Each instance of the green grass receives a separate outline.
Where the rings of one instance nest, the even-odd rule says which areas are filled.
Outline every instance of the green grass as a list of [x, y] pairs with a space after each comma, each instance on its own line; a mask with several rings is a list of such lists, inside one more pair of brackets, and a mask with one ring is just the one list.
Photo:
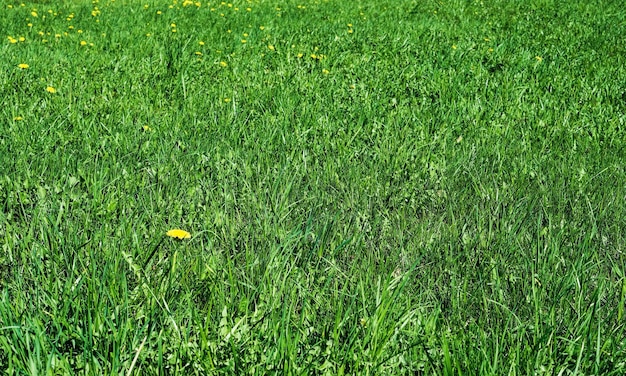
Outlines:
[[[626, 371], [626, 44], [626, 14], [620, 1], [361, 1], [262, 0], [184, 4], [157, 0], [35, 1], [0, 1], [0, 369], [9, 374], [226, 374], [623, 375]], [[173, 227], [190, 231], [191, 239], [179, 241], [164, 236]]]

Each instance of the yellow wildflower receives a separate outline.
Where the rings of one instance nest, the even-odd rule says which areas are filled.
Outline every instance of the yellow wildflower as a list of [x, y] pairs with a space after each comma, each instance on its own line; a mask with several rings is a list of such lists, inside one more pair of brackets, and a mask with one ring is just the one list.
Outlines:
[[275, 51], [275, 47], [272, 45], [268, 45], [268, 49], [272, 50], [270, 51]]
[[87, 45], [87, 42], [83, 40], [81, 42], [80, 40], [80, 45], [83, 46]]
[[18, 42], [18, 40], [10, 36], [8, 36], [7, 39], [8, 39], [10, 43], [14, 44]]
[[191, 238], [191, 234], [188, 232], [184, 230], [178, 229], [172, 229], [167, 232], [166, 235], [170, 237], [180, 239], [180, 240], [185, 239]]
[[46, 91], [53, 94], [57, 92], [57, 91], [54, 87], [50, 86], [48, 86], [47, 88], [46, 86]]
[[23, 69], [28, 69], [29, 67], [29, 65], [24, 63], [20, 63], [22, 64], [18, 64], [18, 68]]
[[330, 73], [329, 70], [325, 69], [323, 69], [322, 72], [324, 74], [329, 74]]
[[222, 61], [219, 63], [221, 67], [227, 67], [228, 64], [226, 62]]
[[19, 121], [23, 120], [23, 117], [21, 116], [16, 116], [15, 118], [14, 116], [14, 121]]

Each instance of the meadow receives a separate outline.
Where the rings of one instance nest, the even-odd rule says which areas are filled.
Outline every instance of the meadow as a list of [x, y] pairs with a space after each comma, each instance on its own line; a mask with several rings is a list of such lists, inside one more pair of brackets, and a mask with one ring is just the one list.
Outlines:
[[625, 375], [626, 365], [626, 11], [619, 0], [360, 0], [231, 0], [227, 1], [151, 0], [0, 0], [0, 370], [7, 375], [281, 374], [304, 375]]

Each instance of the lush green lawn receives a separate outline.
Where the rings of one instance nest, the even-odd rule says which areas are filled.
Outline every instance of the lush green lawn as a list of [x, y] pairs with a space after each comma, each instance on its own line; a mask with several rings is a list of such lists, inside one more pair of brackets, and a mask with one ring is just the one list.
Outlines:
[[[208, 3], [118, 0], [0, 1], [0, 368], [11, 374], [260, 374], [624, 375], [626, 371], [626, 13], [621, 0], [430, 1], [258, 0]], [[191, 233], [191, 239], [171, 239], [166, 232], [177, 227]]]

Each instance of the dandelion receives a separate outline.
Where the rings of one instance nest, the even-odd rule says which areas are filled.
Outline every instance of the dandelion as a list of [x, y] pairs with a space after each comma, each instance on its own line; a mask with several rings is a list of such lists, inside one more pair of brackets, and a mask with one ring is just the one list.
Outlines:
[[11, 44], [14, 44], [18, 42], [19, 41], [11, 36], [8, 36], [7, 38]]
[[324, 74], [329, 74], [330, 73], [329, 70], [325, 69], [323, 69], [322, 72]]
[[247, 41], [246, 39], [242, 39], [241, 42], [242, 43], [244, 44], [248, 42]]
[[224, 68], [227, 67], [228, 64], [226, 62], [222, 61], [218, 64], [220, 64], [220, 66]]
[[152, 131], [152, 128], [147, 125], [144, 125], [142, 128], [144, 132], [148, 132]]
[[204, 46], [205, 44], [205, 42], [203, 41], [199, 41], [199, 43], [197, 43], [201, 46]]
[[50, 86], [47, 86], [46, 89], [46, 91], [53, 94], [57, 92], [57, 91], [54, 87]]
[[457, 48], [457, 46], [456, 45], [452, 45], [451, 49], [452, 48], [454, 50], [458, 49]]
[[28, 69], [29, 67], [29, 65], [24, 63], [20, 63], [22, 64], [18, 64], [18, 68], [23, 69]]
[[538, 62], [542, 62], [543, 58], [540, 56], [535, 56], [535, 58]]
[[264, 26], [259, 26], [259, 28], [262, 32], [265, 28]]
[[244, 38], [245, 37], [248, 37], [250, 35], [247, 33], [243, 33]]
[[87, 45], [87, 42], [83, 40], [81, 42], [80, 40], [80, 45], [83, 46]]
[[14, 116], [14, 121], [19, 121], [23, 120], [23, 117], [21, 116], [16, 116], [15, 118]]
[[31, 16], [36, 17], [38, 17], [38, 15], [36, 11], [32, 11], [31, 14]]
[[188, 232], [184, 230], [180, 229], [174, 229], [167, 231], [166, 235], [170, 237], [182, 240], [183, 239], [187, 239], [191, 238], [191, 234]]
[[268, 45], [268, 49], [272, 50], [270, 51], [275, 51], [275, 47], [272, 45]]
[[198, 51], [197, 52], [196, 50], [195, 55], [200, 56], [202, 56], [202, 52]]
[[231, 102], [231, 99], [229, 98], [224, 98], [224, 102], [227, 103]]
[[25, 37], [21, 36], [19, 38], [18, 36], [18, 40], [19, 42], [23, 42], [25, 41]]
[[303, 53], [299, 53], [296, 55], [298, 58], [302, 58], [304, 56]]

